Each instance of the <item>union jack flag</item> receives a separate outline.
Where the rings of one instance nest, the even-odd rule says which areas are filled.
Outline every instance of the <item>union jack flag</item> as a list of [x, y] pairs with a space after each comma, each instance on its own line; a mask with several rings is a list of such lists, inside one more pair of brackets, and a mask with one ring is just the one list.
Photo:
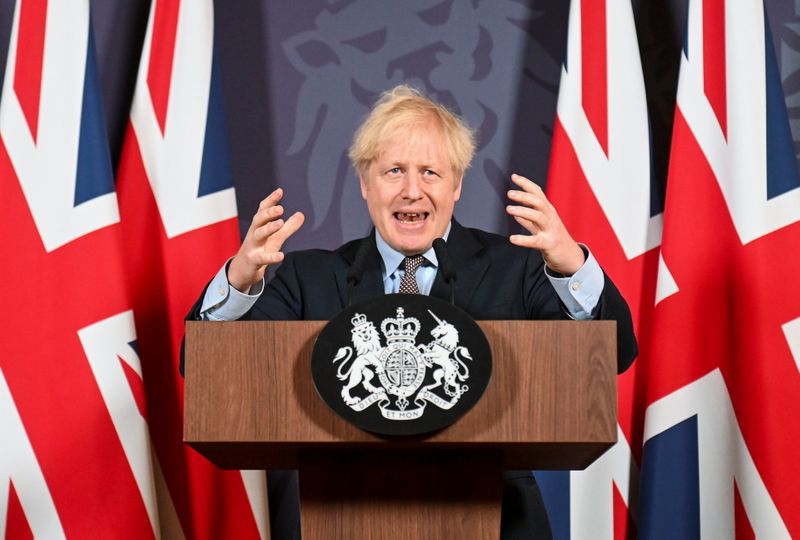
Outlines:
[[152, 5], [142, 51], [128, 129], [118, 171], [117, 187], [119, 194], [122, 233], [126, 249], [127, 282], [130, 289], [143, 367], [145, 389], [149, 410], [158, 411], [150, 423], [154, 447], [173, 506], [171, 520], [161, 519], [191, 538], [251, 538], [268, 536], [264, 472], [220, 471], [182, 443], [183, 381], [177, 370], [184, 317], [208, 279], [239, 246], [235, 195], [229, 166], [219, 70], [214, 51], [214, 17], [212, 1], [155, 0]]
[[0, 198], [2, 202], [0, 249], [6, 256], [0, 268], [0, 279], [10, 286], [0, 321], [4, 333], [0, 345], [0, 533], [9, 538], [115, 537], [120, 538], [149, 538], [160, 534], [138, 345], [124, 271], [126, 258], [98, 84], [88, 0], [25, 1], [16, 2], [0, 110]]
[[0, 276], [10, 287], [0, 322], [5, 332], [0, 348], [0, 529], [4, 537], [197, 538], [256, 538], [268, 535], [263, 473], [221, 472], [181, 443], [183, 384], [177, 370], [184, 315], [206, 280], [238, 245], [235, 197], [228, 168], [219, 80], [214, 54], [214, 21], [211, 1], [156, 0], [152, 3], [129, 127], [115, 186], [98, 88], [88, 0], [19, 0], [16, 5], [0, 110], [0, 197], [3, 201], [1, 250], [9, 256]]
[[[651, 179], [651, 153], [646, 95], [630, 0], [575, 0], [571, 3], [567, 55], [562, 71], [547, 187], [548, 195], [573, 236], [586, 244], [629, 302], [640, 348], [647, 342], [653, 302], [658, 255], [663, 216], [658, 193]], [[566, 473], [536, 473], [545, 495], [555, 538], [625, 538], [635, 534], [639, 455], [635, 441], [640, 440], [641, 408], [636, 406], [635, 382], [642, 365], [641, 357], [627, 372], [618, 378], [618, 443], [585, 471]]]
[[[649, 175], [649, 142], [638, 61], [613, 45], [623, 39], [633, 51], [637, 49], [631, 22], [624, 39], [620, 27], [612, 30], [613, 18], [628, 20], [627, 8], [613, 2], [572, 2], [568, 58], [562, 76], [548, 192], [574, 236], [585, 240], [631, 304], [642, 353], [633, 368], [619, 379], [620, 443], [584, 473], [571, 473], [570, 498], [573, 519], [555, 527], [556, 537], [622, 537], [636, 527], [641, 538], [753, 537], [785, 538], [798, 533], [799, 484], [788, 468], [800, 439], [800, 427], [788, 419], [797, 417], [800, 353], [800, 287], [791, 279], [800, 269], [800, 258], [792, 255], [800, 241], [800, 186], [780, 81], [762, 1], [691, 0], [681, 69], [666, 202], [662, 214]], [[631, 525], [626, 526], [622, 503], [629, 504]], [[636, 489], [637, 461], [642, 464], [639, 496]], [[589, 494], [594, 507], [581, 506], [581, 495]], [[612, 509], [609, 479], [616, 485]], [[659, 248], [663, 218], [663, 245]]]
[[664, 217], [664, 228], [648, 371], [643, 390], [647, 404], [643, 446], [640, 531], [642, 538], [787, 538], [800, 535], [800, 476], [792, 472], [800, 439], [800, 376], [800, 284], [794, 277], [800, 273], [800, 185], [779, 73], [762, 1], [754, 0], [691, 0], [681, 66]]

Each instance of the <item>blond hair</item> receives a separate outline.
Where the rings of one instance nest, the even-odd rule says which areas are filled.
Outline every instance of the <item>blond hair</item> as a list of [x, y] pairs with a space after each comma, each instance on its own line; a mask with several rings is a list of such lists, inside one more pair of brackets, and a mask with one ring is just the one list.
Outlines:
[[475, 152], [476, 145], [474, 131], [460, 118], [444, 106], [429, 99], [416, 89], [407, 85], [398, 85], [382, 94], [355, 133], [353, 142], [349, 150], [349, 157], [358, 174], [364, 175], [371, 162], [377, 157], [381, 143], [401, 129], [418, 125], [433, 120], [441, 129], [447, 144], [446, 152], [456, 178], [460, 179], [469, 167]]

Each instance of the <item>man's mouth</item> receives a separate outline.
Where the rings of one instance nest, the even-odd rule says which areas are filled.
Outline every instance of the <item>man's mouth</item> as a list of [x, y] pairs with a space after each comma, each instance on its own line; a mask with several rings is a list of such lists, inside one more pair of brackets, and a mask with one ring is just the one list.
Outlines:
[[422, 222], [426, 220], [429, 214], [428, 212], [395, 212], [393, 217], [402, 223], [415, 223]]

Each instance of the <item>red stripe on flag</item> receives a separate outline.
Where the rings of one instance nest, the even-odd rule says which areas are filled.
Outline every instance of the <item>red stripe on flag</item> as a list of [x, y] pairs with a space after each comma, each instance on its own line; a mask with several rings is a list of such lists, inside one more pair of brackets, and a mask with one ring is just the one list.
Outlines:
[[[0, 253], [14, 253], [14, 266], [0, 265], [0, 282], [16, 284], [6, 291], [4, 300], [20, 309], [0, 315], [0, 325], [13, 339], [0, 340], [0, 363], [66, 534], [67, 538], [153, 538], [153, 532], [140, 491], [77, 333], [79, 329], [129, 309], [130, 303], [124, 290], [120, 231], [118, 226], [105, 227], [81, 237], [50, 253], [46, 253], [4, 145], [0, 139], [0, 199], [6, 203], [0, 218]], [[30, 291], [37, 291], [35, 302], [31, 302]]]
[[20, 7], [19, 24], [16, 61], [13, 86], [34, 141], [37, 139], [38, 131], [39, 104], [40, 100], [47, 6], [47, 0], [22, 0]]
[[717, 118], [724, 136], [727, 140], [726, 52], [725, 35], [725, 0], [704, 0], [703, 5], [703, 46], [704, 92]]
[[581, 9], [582, 104], [588, 120], [604, 152], [608, 157], [608, 103], [607, 80], [607, 45], [606, 4], [605, 0], [581, 0]]
[[147, 82], [156, 117], [163, 136], [165, 130], [166, 118], [170, 93], [170, 87], [178, 18], [180, 6], [180, 0], [157, 0], [155, 8]]
[[34, 536], [19, 500], [13, 482], [9, 480], [5, 534], [3, 538], [14, 540], [25, 540], [29, 539], [33, 540]]

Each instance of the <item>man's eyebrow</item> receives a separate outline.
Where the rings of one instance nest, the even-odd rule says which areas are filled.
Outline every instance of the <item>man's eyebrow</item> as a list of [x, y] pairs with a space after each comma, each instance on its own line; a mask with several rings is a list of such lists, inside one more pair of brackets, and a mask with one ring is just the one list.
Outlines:
[[404, 161], [399, 159], [387, 159], [384, 163], [385, 165], [390, 166], [402, 166], [408, 164]]

